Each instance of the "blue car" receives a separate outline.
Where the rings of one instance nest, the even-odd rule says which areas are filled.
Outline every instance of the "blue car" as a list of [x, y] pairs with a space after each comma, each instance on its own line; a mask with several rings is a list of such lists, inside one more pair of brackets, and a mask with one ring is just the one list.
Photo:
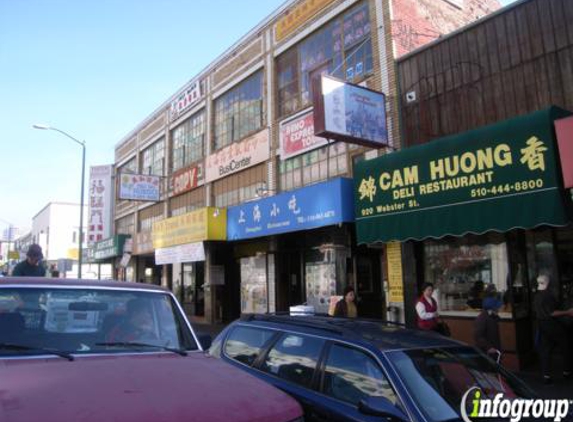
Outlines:
[[313, 316], [261, 315], [249, 315], [232, 323], [214, 340], [209, 353], [268, 382], [295, 397], [303, 407], [306, 421], [409, 421], [448, 422], [462, 420], [461, 402], [466, 402], [465, 410], [470, 414], [474, 397], [472, 388], [479, 387], [484, 397], [493, 397], [500, 392], [508, 400], [533, 397], [533, 393], [521, 381], [476, 349], [446, 337], [380, 321]]

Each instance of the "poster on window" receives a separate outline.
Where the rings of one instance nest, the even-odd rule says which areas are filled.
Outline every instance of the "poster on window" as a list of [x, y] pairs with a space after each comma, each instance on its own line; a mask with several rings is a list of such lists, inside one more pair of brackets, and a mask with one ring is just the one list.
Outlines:
[[113, 165], [99, 165], [90, 167], [90, 177], [89, 179], [88, 202], [87, 241], [89, 245], [95, 242], [100, 241], [111, 236], [112, 202], [113, 195], [112, 190], [112, 186]]
[[266, 255], [259, 257], [254, 257], [242, 258], [240, 262], [241, 278], [241, 313], [267, 313], [269, 309], [268, 305], [267, 284]]
[[315, 135], [324, 138], [330, 138], [349, 143], [354, 143], [370, 147], [379, 148], [388, 145], [388, 139], [386, 117], [386, 102], [384, 93], [371, 90], [365, 87], [345, 82], [322, 74], [321, 78], [316, 78], [313, 94]]

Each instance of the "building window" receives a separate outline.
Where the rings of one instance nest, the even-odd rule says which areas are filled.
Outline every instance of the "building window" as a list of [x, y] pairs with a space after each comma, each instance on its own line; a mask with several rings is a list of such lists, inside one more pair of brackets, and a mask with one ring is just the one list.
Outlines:
[[159, 203], [148, 207], [144, 209], [139, 212], [139, 231], [142, 232], [151, 231], [154, 222], [162, 220], [164, 217], [163, 213], [164, 211], [164, 203]]
[[118, 174], [127, 173], [131, 174], [136, 173], [137, 166], [136, 165], [136, 158], [134, 157], [127, 162], [119, 167], [118, 166], [117, 172]]
[[438, 303], [439, 310], [443, 315], [447, 312], [476, 312], [482, 309], [484, 300], [498, 301], [501, 310], [500, 315], [512, 316], [511, 303], [508, 291], [510, 286], [508, 249], [504, 237], [500, 235], [493, 234], [485, 236], [466, 236], [462, 238], [454, 238], [446, 240], [429, 240], [424, 242], [424, 267], [425, 281], [434, 284], [434, 296]]
[[116, 220], [116, 234], [122, 234], [133, 235], [135, 232], [135, 218], [134, 220], [135, 213], [130, 215], [126, 216]]
[[172, 198], [170, 200], [170, 208], [171, 212], [170, 214], [172, 217], [184, 214], [195, 210], [205, 206], [205, 190], [204, 186], [194, 190]]
[[281, 191], [289, 190], [326, 180], [330, 178], [343, 175], [348, 174], [347, 155], [348, 146], [345, 143], [339, 142], [280, 162], [279, 166]]
[[163, 176], [164, 172], [165, 143], [163, 138], [153, 144], [142, 152], [142, 165], [141, 172], [142, 174]]
[[215, 203], [215, 207], [229, 207], [256, 198], [257, 189], [261, 188], [266, 179], [266, 170], [267, 168], [265, 164], [262, 164], [243, 171], [231, 177], [227, 177], [223, 179], [214, 182], [213, 187]]
[[262, 105], [263, 101], [262, 88], [262, 71], [259, 71], [220, 97], [215, 102], [215, 149], [219, 149], [241, 139], [258, 130], [263, 126], [263, 110]]
[[173, 166], [172, 170], [175, 171], [184, 167], [191, 163], [198, 161], [203, 158], [204, 154], [205, 124], [205, 111], [197, 113], [176, 128], [172, 132], [173, 145], [172, 152], [172, 160]]
[[277, 73], [279, 116], [288, 115], [311, 104], [311, 81], [314, 77], [324, 73], [332, 75], [349, 81], [358, 82], [373, 72], [373, 64], [369, 13], [368, 4], [365, 3], [341, 15], [311, 35], [299, 44], [283, 54], [277, 60]]

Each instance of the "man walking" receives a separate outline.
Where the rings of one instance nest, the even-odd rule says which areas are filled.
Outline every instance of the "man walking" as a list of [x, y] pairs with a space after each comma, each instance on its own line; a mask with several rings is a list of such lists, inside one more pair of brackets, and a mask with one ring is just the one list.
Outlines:
[[549, 288], [550, 283], [548, 275], [540, 275], [537, 279], [538, 287], [538, 291], [534, 299], [534, 308], [538, 324], [539, 334], [539, 345], [541, 361], [541, 367], [543, 375], [544, 383], [548, 384], [552, 382], [551, 373], [551, 354], [556, 346], [560, 348], [563, 354], [564, 361], [563, 374], [564, 378], [570, 378], [572, 374], [571, 361], [571, 343], [566, 330], [559, 318], [562, 317], [573, 317], [573, 308], [565, 311], [559, 310], [557, 300]]
[[26, 260], [22, 261], [16, 265], [12, 273], [12, 276], [41, 277], [44, 277], [46, 274], [46, 270], [42, 264], [43, 255], [41, 247], [37, 244], [31, 244], [27, 252], [27, 256]]

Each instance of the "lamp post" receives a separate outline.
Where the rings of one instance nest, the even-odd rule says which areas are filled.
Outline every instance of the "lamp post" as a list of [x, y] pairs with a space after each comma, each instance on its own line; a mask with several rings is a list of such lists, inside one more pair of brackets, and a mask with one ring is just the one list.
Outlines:
[[34, 124], [32, 128], [43, 130], [53, 130], [58, 132], [64, 135], [72, 140], [78, 144], [82, 147], [82, 159], [81, 182], [80, 216], [79, 236], [78, 259], [78, 279], [81, 279], [82, 274], [83, 246], [83, 219], [84, 197], [84, 190], [85, 168], [85, 141], [81, 141], [75, 138], [64, 131], [48, 125], [38, 124]]

